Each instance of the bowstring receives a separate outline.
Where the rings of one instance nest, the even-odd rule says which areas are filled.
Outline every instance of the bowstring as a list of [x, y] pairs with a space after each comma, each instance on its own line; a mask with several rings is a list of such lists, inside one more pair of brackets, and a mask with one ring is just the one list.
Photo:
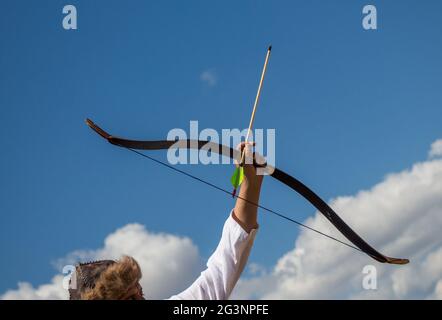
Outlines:
[[[296, 224], [309, 230], [328, 238], [346, 246], [353, 249], [364, 253], [364, 251], [357, 247], [339, 239], [335, 237], [320, 231], [287, 216], [279, 212], [261, 205], [235, 194], [235, 198], [240, 199], [265, 211], [288, 221]], [[231, 192], [221, 187], [187, 172], [177, 168], [173, 166], [155, 158], [147, 155], [134, 149], [118, 144], [119, 146], [124, 148], [130, 151], [154, 162], [177, 172], [211, 187], [222, 192], [232, 196]]]

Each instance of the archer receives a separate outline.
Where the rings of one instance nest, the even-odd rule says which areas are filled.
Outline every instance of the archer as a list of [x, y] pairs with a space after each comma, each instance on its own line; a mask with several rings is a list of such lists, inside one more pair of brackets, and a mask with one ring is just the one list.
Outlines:
[[[207, 267], [189, 288], [178, 294], [169, 298], [173, 300], [184, 299], [199, 299], [203, 300], [212, 299], [223, 300], [228, 299], [246, 265], [258, 229], [257, 212], [263, 176], [256, 173], [256, 168], [251, 164], [243, 164], [244, 178], [234, 208], [230, 213], [224, 225], [220, 241], [216, 249], [207, 262]], [[88, 300], [144, 300], [143, 289], [139, 282], [142, 276], [140, 267], [134, 258], [126, 256], [118, 261], [106, 260], [77, 265], [76, 270], [77, 289], [69, 289], [71, 300], [83, 299]], [[252, 156], [251, 143], [242, 142], [238, 148], [247, 156]]]

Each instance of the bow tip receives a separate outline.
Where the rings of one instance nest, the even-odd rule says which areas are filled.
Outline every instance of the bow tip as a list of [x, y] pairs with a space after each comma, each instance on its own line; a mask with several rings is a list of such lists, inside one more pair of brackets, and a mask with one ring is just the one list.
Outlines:
[[386, 257], [386, 262], [390, 264], [403, 265], [407, 264], [409, 263], [409, 259], [396, 258]]
[[104, 138], [108, 140], [111, 138], [110, 134], [109, 134], [105, 131], [102, 129], [91, 120], [88, 118], [86, 118], [85, 122], [90, 128]]

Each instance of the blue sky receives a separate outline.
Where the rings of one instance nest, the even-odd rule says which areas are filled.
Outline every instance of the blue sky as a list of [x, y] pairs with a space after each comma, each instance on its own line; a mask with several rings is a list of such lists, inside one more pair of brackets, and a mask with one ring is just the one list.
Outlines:
[[[366, 31], [361, 26], [363, 1], [190, 1], [71, 1], [78, 9], [78, 30], [65, 31], [62, 27], [64, 1], [3, 1], [0, 5], [0, 106], [2, 155], [0, 159], [0, 241], [2, 257], [0, 292], [13, 288], [22, 280], [37, 285], [46, 281], [54, 274], [53, 261], [77, 249], [98, 248], [108, 234], [127, 223], [139, 222], [149, 230], [190, 236], [206, 258], [217, 245], [222, 224], [233, 204], [230, 198], [124, 150], [108, 145], [85, 126], [84, 119], [88, 117], [116, 135], [145, 139], [164, 139], [171, 128], [188, 128], [190, 120], [198, 120], [201, 128], [243, 128], [247, 126], [266, 48], [271, 42], [273, 50], [255, 128], [276, 128], [276, 165], [302, 180], [326, 199], [354, 193], [375, 184], [390, 172], [402, 170], [425, 158], [430, 144], [441, 136], [442, 102], [441, 1], [370, 1], [378, 8], [378, 31]], [[260, 233], [250, 260], [269, 267], [292, 246], [299, 231], [297, 227], [262, 212]], [[312, 215], [315, 210], [301, 198], [269, 178], [265, 180], [261, 203], [301, 221]], [[232, 168], [221, 166], [206, 167], [199, 165], [181, 168], [227, 188]], [[216, 84], [210, 85], [199, 78], [208, 69], [216, 76]], [[164, 160], [164, 153], [158, 152], [155, 156]]]

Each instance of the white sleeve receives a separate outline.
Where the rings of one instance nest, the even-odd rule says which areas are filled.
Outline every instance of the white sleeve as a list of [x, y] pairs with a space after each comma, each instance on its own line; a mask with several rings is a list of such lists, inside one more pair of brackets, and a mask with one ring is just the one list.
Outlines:
[[257, 231], [257, 229], [252, 229], [250, 233], [247, 233], [232, 216], [233, 210], [224, 225], [221, 239], [216, 249], [207, 262], [207, 267], [190, 287], [177, 295], [172, 296], [170, 300], [224, 300], [228, 299], [242, 272], [247, 262]]

